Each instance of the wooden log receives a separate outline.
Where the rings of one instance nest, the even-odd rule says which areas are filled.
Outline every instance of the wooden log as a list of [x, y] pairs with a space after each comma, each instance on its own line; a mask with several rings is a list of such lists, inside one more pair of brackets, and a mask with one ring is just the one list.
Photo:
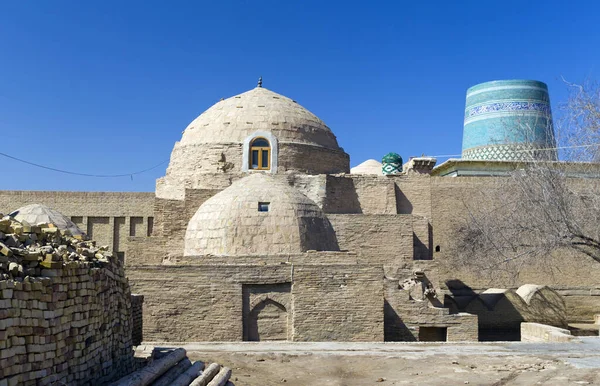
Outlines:
[[232, 372], [230, 368], [226, 367], [222, 367], [219, 373], [209, 382], [207, 386], [225, 386], [227, 383], [230, 377]]
[[207, 386], [210, 381], [215, 377], [219, 371], [220, 365], [216, 363], [213, 363], [204, 370], [200, 376], [193, 380], [193, 382], [188, 386]]
[[159, 378], [154, 382], [153, 382], [151, 386], [170, 386], [174, 380], [178, 378], [182, 374], [189, 369], [192, 365], [191, 361], [186, 357], [179, 362]]
[[148, 365], [141, 369], [113, 383], [112, 386], [147, 386], [158, 378], [186, 356], [186, 350], [180, 347], [164, 357], [153, 361]]
[[192, 381], [198, 376], [204, 367], [204, 363], [200, 361], [197, 361], [187, 370], [172, 382], [170, 386], [189, 386]]

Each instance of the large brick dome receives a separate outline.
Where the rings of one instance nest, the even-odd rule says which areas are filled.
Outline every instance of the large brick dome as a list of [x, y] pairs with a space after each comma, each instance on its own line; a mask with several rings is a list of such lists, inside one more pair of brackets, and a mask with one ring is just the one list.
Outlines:
[[335, 135], [319, 118], [293, 100], [262, 87], [257, 87], [249, 91], [218, 102], [192, 121], [185, 130], [180, 141], [175, 144], [167, 171], [166, 176], [157, 182], [157, 193], [159, 197], [181, 199], [185, 188], [204, 188], [209, 175], [243, 173], [248, 171], [249, 156], [248, 149], [249, 143], [255, 138], [263, 138], [269, 142], [270, 150], [267, 168], [269, 173], [294, 172], [313, 174], [349, 173], [349, 157], [338, 145]]
[[327, 217], [314, 202], [294, 188], [276, 177], [258, 172], [239, 180], [201, 205], [188, 224], [185, 239], [185, 256], [208, 255], [265, 255], [295, 253], [301, 253], [309, 250], [338, 251], [339, 249], [335, 233]]
[[335, 135], [319, 118], [293, 100], [262, 87], [257, 87], [249, 91], [218, 102], [200, 115], [188, 125], [183, 134], [179, 146], [188, 146], [208, 144], [220, 144], [234, 142], [240, 142], [257, 130], [269, 131], [276, 135], [280, 143], [287, 142], [303, 144], [340, 151]]

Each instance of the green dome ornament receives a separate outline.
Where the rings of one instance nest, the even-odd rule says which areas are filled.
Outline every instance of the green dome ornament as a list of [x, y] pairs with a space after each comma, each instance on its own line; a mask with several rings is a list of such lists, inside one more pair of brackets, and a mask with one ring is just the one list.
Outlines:
[[402, 173], [402, 166], [403, 162], [402, 158], [398, 153], [391, 152], [387, 154], [382, 158], [382, 173], [385, 175], [394, 175]]

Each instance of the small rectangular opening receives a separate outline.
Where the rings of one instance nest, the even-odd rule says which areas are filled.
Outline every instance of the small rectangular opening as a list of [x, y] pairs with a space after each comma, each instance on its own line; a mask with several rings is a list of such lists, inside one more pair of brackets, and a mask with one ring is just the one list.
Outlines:
[[447, 327], [419, 327], [419, 341], [432, 342], [442, 342], [447, 341]]
[[129, 236], [133, 236], [132, 237], [141, 235], [140, 234], [139, 230], [140, 232], [143, 222], [143, 217], [130, 217], [130, 229]]
[[153, 217], [148, 217], [147, 234], [148, 237], [152, 236], [153, 230], [153, 225], [154, 227], [153, 221], [154, 221]]
[[258, 205], [258, 211], [261, 212], [268, 212], [269, 210], [269, 202], [259, 202]]

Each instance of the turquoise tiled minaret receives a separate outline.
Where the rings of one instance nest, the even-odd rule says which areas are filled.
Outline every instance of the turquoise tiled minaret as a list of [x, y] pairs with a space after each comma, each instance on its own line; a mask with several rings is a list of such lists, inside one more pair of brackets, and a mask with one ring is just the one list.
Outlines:
[[552, 119], [548, 88], [545, 83], [531, 80], [502, 80], [483, 83], [467, 89], [463, 137], [462, 159], [477, 160], [520, 160], [543, 159], [557, 160], [556, 150], [541, 150], [555, 147]]

